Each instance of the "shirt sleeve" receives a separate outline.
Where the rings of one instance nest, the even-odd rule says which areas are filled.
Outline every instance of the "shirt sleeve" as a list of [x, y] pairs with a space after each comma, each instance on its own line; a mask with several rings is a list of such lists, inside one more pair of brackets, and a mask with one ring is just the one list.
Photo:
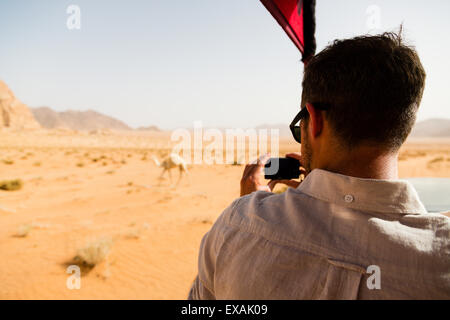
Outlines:
[[210, 230], [206, 233], [201, 242], [200, 247], [198, 261], [198, 274], [193, 283], [188, 296], [188, 300], [216, 300], [216, 295], [214, 289], [214, 278], [216, 267], [216, 262], [219, 250], [224, 238], [224, 230], [227, 225], [226, 221], [232, 213], [235, 207], [240, 199], [237, 199], [221, 214]]
[[216, 222], [210, 231], [202, 239], [199, 252], [198, 263], [198, 274], [194, 281], [187, 300], [215, 300], [214, 289], [214, 280], [215, 264], [217, 256], [217, 252], [215, 249], [216, 245], [218, 222]]

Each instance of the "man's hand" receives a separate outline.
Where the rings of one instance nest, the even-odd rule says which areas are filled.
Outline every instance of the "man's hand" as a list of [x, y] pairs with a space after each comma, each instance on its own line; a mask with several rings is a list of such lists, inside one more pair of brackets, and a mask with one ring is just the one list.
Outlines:
[[266, 191], [271, 192], [272, 188], [271, 189], [269, 185], [265, 185], [260, 181], [264, 173], [264, 166], [267, 161], [270, 157], [268, 154], [262, 156], [257, 160], [256, 164], [254, 163], [247, 164], [244, 170], [243, 176], [240, 183], [241, 188], [240, 189], [240, 193], [241, 197], [251, 193], [255, 191]]
[[[277, 180], [279, 181], [274, 181], [274, 183], [272, 189], [272, 191], [274, 186], [278, 183], [284, 184], [288, 186], [293, 188], [297, 188], [300, 184], [301, 182], [294, 180]], [[285, 155], [287, 159], [288, 158], [292, 158], [300, 161], [300, 164], [302, 164], [302, 157], [300, 153], [289, 153]], [[300, 173], [306, 176], [307, 173], [306, 172], [303, 168], [300, 168]]]
[[[272, 180], [266, 185], [263, 183], [261, 181], [264, 174], [264, 166], [270, 157], [268, 154], [266, 154], [258, 159], [256, 163], [252, 163], [247, 165], [244, 170], [243, 176], [240, 183], [241, 187], [240, 195], [244, 196], [256, 191], [264, 191], [271, 192], [278, 183], [281, 183], [293, 188], [297, 188], [299, 186], [300, 182], [293, 180]], [[300, 153], [290, 153], [285, 156], [296, 159], [301, 161], [301, 157]], [[301, 173], [305, 173], [303, 169]]]

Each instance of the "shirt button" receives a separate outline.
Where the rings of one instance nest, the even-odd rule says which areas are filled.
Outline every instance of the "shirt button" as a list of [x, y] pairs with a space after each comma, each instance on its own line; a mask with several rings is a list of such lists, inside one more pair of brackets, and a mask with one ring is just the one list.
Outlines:
[[346, 203], [352, 203], [354, 201], [354, 197], [352, 195], [348, 194], [349, 195], [345, 195], [344, 199]]

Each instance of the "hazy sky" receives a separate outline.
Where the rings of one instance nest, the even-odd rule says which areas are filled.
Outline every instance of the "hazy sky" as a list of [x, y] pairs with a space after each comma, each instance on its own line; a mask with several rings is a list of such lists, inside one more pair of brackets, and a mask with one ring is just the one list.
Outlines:
[[[57, 110], [76, 109], [80, 110], [93, 109], [121, 119], [132, 126], [157, 125], [163, 128], [191, 127], [194, 120], [202, 120], [205, 126], [247, 127], [268, 123], [289, 123], [298, 110], [301, 91], [302, 65], [299, 52], [258, 0], [141, 0], [57, 0], [1, 0], [0, 5], [0, 78], [10, 86], [18, 98], [30, 106], [49, 106]], [[450, 45], [448, 40], [450, 1], [411, 1], [317, 0], [317, 38], [319, 51], [331, 40], [367, 33], [368, 6], [376, 5], [380, 8], [381, 30], [395, 30], [404, 22], [405, 35], [417, 48], [428, 75], [425, 93], [419, 116], [420, 120], [435, 117], [450, 117], [450, 106], [448, 95], [450, 64]], [[81, 8], [81, 30], [69, 30], [66, 25], [68, 15], [65, 10], [73, 3]]]

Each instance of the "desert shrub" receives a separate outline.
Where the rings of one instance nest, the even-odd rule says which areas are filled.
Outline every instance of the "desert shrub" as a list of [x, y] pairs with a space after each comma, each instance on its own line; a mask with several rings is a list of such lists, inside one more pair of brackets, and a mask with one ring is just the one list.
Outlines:
[[438, 157], [436, 158], [435, 158], [429, 161], [428, 163], [431, 164], [435, 163], [442, 162], [444, 161], [444, 157]]
[[32, 229], [32, 225], [28, 224], [24, 224], [24, 225], [19, 226], [17, 230], [16, 237], [27, 237], [28, 235]]
[[125, 234], [125, 238], [130, 239], [139, 239], [141, 236], [141, 231], [137, 228], [133, 228], [135, 229], [130, 230]]
[[23, 183], [20, 179], [16, 179], [14, 180], [10, 180], [0, 181], [0, 190], [9, 191], [14, 191], [19, 190], [23, 187]]
[[95, 241], [88, 244], [84, 247], [78, 250], [76, 257], [74, 259], [75, 261], [83, 264], [89, 267], [93, 267], [101, 262], [105, 260], [110, 252], [112, 245], [112, 240], [108, 239], [101, 239], [96, 241]]

